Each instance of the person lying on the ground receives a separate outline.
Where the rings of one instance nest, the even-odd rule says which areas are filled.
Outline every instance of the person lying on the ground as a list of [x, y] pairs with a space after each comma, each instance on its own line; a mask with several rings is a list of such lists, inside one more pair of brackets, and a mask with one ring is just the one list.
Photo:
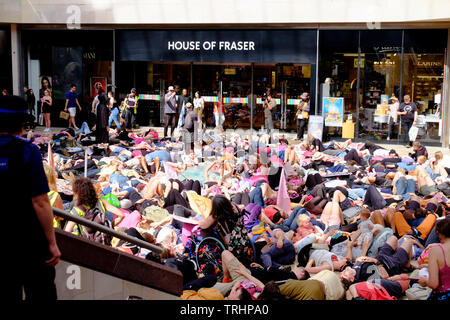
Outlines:
[[425, 169], [424, 165], [417, 165], [416, 169], [415, 170], [417, 174], [417, 183], [419, 193], [423, 195], [424, 196], [433, 195], [439, 192], [437, 188], [436, 184], [430, 176], [426, 169]]
[[[226, 161], [222, 159], [221, 160], [217, 160], [213, 162], [205, 168], [204, 175], [205, 182], [206, 181], [223, 182], [225, 181], [232, 176], [234, 170], [230, 164]], [[210, 177], [210, 173], [211, 169], [213, 172], [213, 177]]]
[[[250, 270], [245, 267], [230, 251], [224, 250], [221, 255], [222, 261], [222, 267], [224, 275], [228, 282], [222, 283], [217, 283], [212, 287], [217, 290], [224, 296], [228, 296], [228, 300], [242, 300], [249, 301], [256, 300], [260, 294], [267, 297], [268, 291], [264, 295], [264, 291], [274, 289], [271, 285], [265, 286], [271, 282], [265, 284], [261, 281], [252, 275]], [[248, 288], [251, 283], [254, 287], [251, 293], [241, 289]]]
[[430, 159], [429, 165], [434, 175], [432, 177], [433, 179], [437, 177], [447, 178], [448, 176], [448, 172], [446, 169], [446, 164], [444, 160], [444, 156], [442, 152], [438, 151], [434, 153], [434, 158]]
[[408, 274], [403, 273], [403, 274], [393, 276], [386, 279], [377, 279], [360, 282], [351, 285], [346, 293], [346, 300], [393, 300], [394, 298], [398, 299], [402, 297], [404, 293], [409, 287], [411, 281]]
[[262, 253], [260, 259], [263, 267], [269, 269], [271, 268], [276, 269], [280, 269], [291, 268], [288, 266], [295, 261], [295, 249], [293, 244], [289, 237], [290, 236], [285, 237], [284, 232], [280, 229], [276, 229], [272, 232], [269, 227], [267, 230], [273, 235], [272, 238], [273, 240], [268, 242], [266, 247], [262, 249]]
[[321, 249], [317, 249], [312, 252], [305, 268], [306, 272], [307, 271], [311, 274], [316, 274], [324, 270], [329, 270], [333, 271], [337, 270], [341, 270], [342, 267], [348, 265], [349, 261], [348, 257], [341, 257], [329, 251]]
[[407, 236], [399, 248], [398, 244], [399, 240], [396, 236], [391, 236], [381, 248], [375, 258], [364, 256], [359, 257], [355, 260], [355, 264], [352, 268], [356, 271], [356, 281], [359, 282], [368, 280], [370, 276], [373, 279], [386, 279], [392, 276], [407, 272], [411, 272], [414, 268], [411, 264], [412, 246], [415, 241]]

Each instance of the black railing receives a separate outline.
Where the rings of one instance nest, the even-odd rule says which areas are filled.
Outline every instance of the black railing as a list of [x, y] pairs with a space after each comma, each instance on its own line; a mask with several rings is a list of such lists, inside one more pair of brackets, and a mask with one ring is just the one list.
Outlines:
[[136, 245], [136, 246], [147, 249], [159, 254], [163, 252], [163, 248], [153, 244], [141, 240], [123, 233], [114, 230], [79, 216], [72, 215], [60, 209], [56, 208], [52, 208], [55, 215], [65, 219], [88, 227], [109, 235]]

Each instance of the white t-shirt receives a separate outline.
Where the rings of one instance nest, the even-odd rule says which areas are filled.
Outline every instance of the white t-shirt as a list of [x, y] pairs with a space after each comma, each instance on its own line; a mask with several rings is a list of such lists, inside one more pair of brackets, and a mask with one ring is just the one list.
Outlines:
[[194, 98], [194, 108], [201, 108], [204, 103], [204, 101], [203, 97], [199, 97], [201, 98]]

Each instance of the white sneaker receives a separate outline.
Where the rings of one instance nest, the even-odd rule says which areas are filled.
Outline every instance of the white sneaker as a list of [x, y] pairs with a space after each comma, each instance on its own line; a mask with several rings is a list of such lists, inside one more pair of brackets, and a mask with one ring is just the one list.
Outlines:
[[76, 131], [77, 131], [81, 130], [77, 127], [74, 127], [75, 132]]
[[387, 141], [391, 140], [390, 139], [390, 137], [387, 137]]

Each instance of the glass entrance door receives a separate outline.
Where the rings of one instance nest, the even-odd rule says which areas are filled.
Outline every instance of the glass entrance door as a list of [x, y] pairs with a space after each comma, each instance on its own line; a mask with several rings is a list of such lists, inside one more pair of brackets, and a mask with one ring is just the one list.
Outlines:
[[203, 113], [203, 121], [206, 126], [211, 128], [216, 126], [214, 115], [214, 108], [221, 105], [225, 116], [225, 121], [223, 124], [223, 129], [250, 128], [250, 112], [249, 103], [251, 92], [251, 65], [235, 64], [193, 64], [193, 92], [198, 91], [205, 101], [205, 105]]

